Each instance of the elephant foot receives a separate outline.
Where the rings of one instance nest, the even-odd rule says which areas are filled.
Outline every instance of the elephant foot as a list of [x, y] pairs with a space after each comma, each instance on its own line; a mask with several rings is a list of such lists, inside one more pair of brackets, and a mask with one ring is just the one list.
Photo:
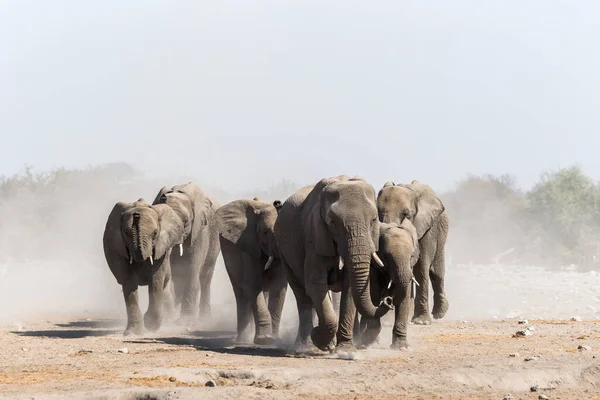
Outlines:
[[335, 335], [335, 331], [332, 331], [327, 329], [323, 329], [319, 327], [315, 327], [312, 331], [310, 336], [313, 344], [321, 351], [331, 352], [335, 350], [335, 345], [333, 344], [333, 340]]
[[153, 332], [158, 330], [161, 326], [162, 322], [162, 317], [156, 315], [152, 313], [146, 313], [144, 316], [144, 324], [145, 326], [148, 330]]
[[135, 324], [137, 325], [132, 325], [127, 327], [123, 334], [123, 336], [128, 337], [136, 336], [138, 337], [143, 335], [144, 333], [144, 327], [140, 324]]
[[341, 352], [352, 353], [356, 351], [356, 349], [354, 345], [352, 340], [350, 339], [351, 340], [346, 340], [340, 341], [336, 344], [335, 351], [337, 353]]
[[254, 338], [254, 344], [259, 345], [272, 345], [274, 344], [276, 339], [270, 335], [259, 335]]
[[430, 325], [432, 322], [431, 316], [429, 314], [426, 314], [422, 315], [415, 315], [413, 318], [411, 322], [414, 324], [419, 325]]
[[436, 319], [440, 319], [444, 317], [448, 310], [449, 306], [449, 304], [445, 297], [441, 297], [438, 301], [435, 301], [437, 299], [434, 299], [434, 305], [432, 312], [433, 318]]
[[406, 338], [404, 337], [400, 337], [394, 336], [393, 339], [391, 346], [390, 344], [390, 349], [395, 350], [407, 350], [408, 348], [408, 343]]

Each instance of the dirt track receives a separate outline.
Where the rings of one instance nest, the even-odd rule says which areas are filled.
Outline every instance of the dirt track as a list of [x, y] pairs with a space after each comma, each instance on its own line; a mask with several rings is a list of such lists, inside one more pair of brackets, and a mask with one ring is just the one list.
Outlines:
[[[157, 335], [134, 339], [122, 337], [124, 321], [87, 318], [69, 321], [48, 321], [21, 325], [4, 325], [0, 334], [0, 393], [7, 398], [109, 398], [116, 399], [257, 398], [290, 398], [367, 399], [486, 398], [501, 399], [510, 394], [516, 399], [537, 399], [539, 394], [558, 399], [600, 398], [600, 321], [528, 321], [535, 327], [531, 336], [517, 338], [512, 335], [524, 327], [515, 320], [495, 321], [447, 321], [428, 326], [409, 326], [411, 349], [400, 353], [389, 350], [391, 327], [385, 326], [377, 348], [355, 352], [354, 359], [314, 352], [296, 353], [284, 344], [274, 347], [232, 346], [233, 332], [186, 331], [182, 328], [170, 328]], [[211, 378], [217, 387], [204, 387]], [[530, 392], [530, 386], [539, 386], [539, 392]], [[578, 345], [591, 346], [586, 350], [579, 350]], [[118, 351], [127, 347], [126, 354]]]

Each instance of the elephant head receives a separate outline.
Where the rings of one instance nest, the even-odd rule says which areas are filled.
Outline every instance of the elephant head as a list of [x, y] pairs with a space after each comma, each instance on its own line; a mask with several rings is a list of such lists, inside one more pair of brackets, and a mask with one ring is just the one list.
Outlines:
[[[378, 218], [374, 188], [364, 180], [358, 177], [352, 178], [341, 176], [320, 181], [311, 195], [318, 196], [315, 202], [307, 198], [309, 206], [308, 214], [305, 220], [308, 244], [319, 256], [340, 258], [349, 275], [352, 295], [356, 306], [359, 313], [370, 317], [380, 317], [390, 310], [391, 302], [385, 302], [377, 308], [370, 299], [369, 267], [372, 259], [382, 266], [382, 262], [376, 254], [379, 244], [380, 224]], [[339, 267], [336, 261], [335, 268]]]
[[401, 224], [405, 218], [410, 220], [414, 226], [416, 230], [418, 238], [421, 239], [432, 226], [435, 221], [445, 209], [444, 205], [431, 187], [414, 180], [409, 184], [396, 184], [390, 181], [386, 182], [384, 186], [378, 194], [377, 203], [379, 218], [380, 222]]
[[147, 262], [153, 265], [155, 260], [162, 260], [166, 253], [174, 246], [182, 241], [184, 229], [182, 221], [171, 208], [165, 205], [150, 205], [141, 198], [133, 203], [119, 202], [114, 207], [107, 221], [104, 238], [105, 252], [113, 257], [126, 260], [129, 264]]
[[190, 237], [193, 243], [198, 234], [208, 225], [208, 211], [211, 205], [210, 200], [199, 187], [191, 182], [187, 184], [173, 186], [172, 188], [164, 187], [160, 190], [152, 204], [165, 204], [171, 207], [184, 224], [184, 241]]
[[274, 235], [274, 226], [280, 209], [282, 205], [281, 201], [276, 200], [271, 204], [255, 200], [235, 200], [217, 209], [217, 216], [220, 234], [226, 239], [237, 245], [239, 249], [245, 252], [256, 260], [261, 260], [264, 264], [264, 270], [268, 269], [274, 260], [280, 258], [279, 250]]

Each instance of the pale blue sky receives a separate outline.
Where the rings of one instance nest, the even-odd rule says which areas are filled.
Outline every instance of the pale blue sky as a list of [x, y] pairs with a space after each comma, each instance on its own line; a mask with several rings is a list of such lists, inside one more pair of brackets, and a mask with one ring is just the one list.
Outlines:
[[176, 173], [196, 176], [198, 180], [228, 188], [263, 187], [284, 177], [303, 183], [342, 173], [363, 175], [378, 187], [386, 180], [409, 181], [416, 178], [442, 191], [467, 173], [512, 173], [526, 186], [535, 181], [541, 171], [579, 163], [589, 175], [600, 180], [600, 102], [599, 1], [518, 0], [388, 1], [126, 1], [0, 1], [0, 175], [21, 171], [26, 162], [41, 171], [55, 166], [76, 166], [126, 160], [153, 175]]

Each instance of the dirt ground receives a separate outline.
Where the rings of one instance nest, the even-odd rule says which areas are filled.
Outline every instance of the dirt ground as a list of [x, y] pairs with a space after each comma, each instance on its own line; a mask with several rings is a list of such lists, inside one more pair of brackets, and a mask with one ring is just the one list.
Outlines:
[[[192, 330], [179, 327], [166, 328], [159, 333], [141, 338], [126, 338], [121, 335], [125, 321], [87, 317], [3, 325], [0, 334], [0, 398], [35, 399], [55, 398], [134, 399], [237, 399], [241, 397], [261, 399], [313, 398], [342, 399], [502, 399], [510, 395], [515, 399], [537, 399], [541, 394], [554, 399], [600, 399], [600, 321], [530, 320], [528, 325], [519, 324], [516, 319], [491, 321], [441, 321], [429, 326], [409, 326], [410, 350], [399, 352], [390, 350], [391, 326], [385, 326], [378, 345], [352, 354], [331, 355], [317, 351], [294, 352], [289, 342], [292, 336], [284, 343], [269, 347], [233, 345], [234, 332]], [[534, 327], [526, 337], [513, 335], [527, 326]], [[211, 379], [217, 386], [204, 386]]]

